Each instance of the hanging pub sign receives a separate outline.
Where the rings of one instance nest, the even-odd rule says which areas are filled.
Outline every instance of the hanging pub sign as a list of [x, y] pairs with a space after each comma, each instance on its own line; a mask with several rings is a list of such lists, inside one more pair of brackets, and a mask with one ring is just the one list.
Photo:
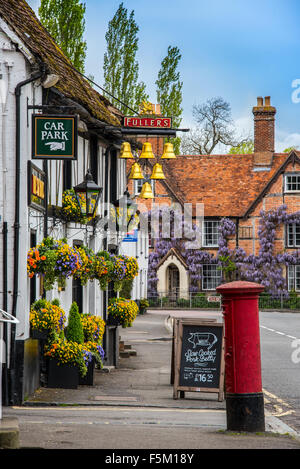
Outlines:
[[77, 116], [71, 115], [54, 115], [34, 114], [32, 117], [32, 159], [49, 159], [72, 160], [77, 160]]
[[144, 116], [139, 117], [135, 117], [129, 116], [131, 117], [124, 117], [123, 120], [123, 125], [124, 127], [133, 128], [147, 128], [152, 129], [150, 128], [159, 129], [171, 129], [172, 125], [172, 118], [166, 117], [142, 117]]
[[46, 177], [44, 172], [40, 169], [31, 163], [31, 161], [28, 161], [28, 205], [32, 208], [36, 210], [44, 212], [46, 208]]

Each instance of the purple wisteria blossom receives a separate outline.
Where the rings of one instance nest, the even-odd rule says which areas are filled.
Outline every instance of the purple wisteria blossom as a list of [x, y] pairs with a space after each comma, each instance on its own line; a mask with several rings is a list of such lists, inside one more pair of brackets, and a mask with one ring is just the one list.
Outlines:
[[[156, 267], [163, 257], [173, 248], [177, 249], [187, 264], [190, 278], [190, 291], [195, 292], [199, 290], [203, 264], [214, 264], [222, 265], [222, 259], [229, 258], [235, 264], [237, 277], [243, 280], [259, 283], [265, 286], [265, 291], [269, 293], [274, 297], [288, 297], [286, 280], [283, 275], [283, 266], [295, 265], [300, 263], [300, 250], [275, 254], [274, 249], [277, 228], [281, 225], [294, 224], [300, 224], [300, 211], [289, 215], [285, 204], [276, 209], [268, 211], [261, 211], [258, 232], [260, 246], [258, 255], [248, 255], [240, 246], [232, 250], [228, 248], [228, 239], [235, 235], [236, 227], [235, 222], [225, 217], [221, 220], [219, 228], [219, 244], [217, 256], [201, 249], [186, 249], [185, 244], [186, 240], [192, 238], [191, 230], [184, 230], [185, 226], [183, 218], [173, 214], [170, 218], [171, 224], [170, 237], [165, 239], [160, 231], [155, 244], [155, 251], [149, 254], [148, 286], [149, 296], [157, 295], [157, 282]], [[180, 222], [183, 235], [180, 239], [173, 236], [175, 231], [179, 232], [178, 226], [173, 227]], [[192, 230], [196, 234], [197, 227], [193, 225]]]

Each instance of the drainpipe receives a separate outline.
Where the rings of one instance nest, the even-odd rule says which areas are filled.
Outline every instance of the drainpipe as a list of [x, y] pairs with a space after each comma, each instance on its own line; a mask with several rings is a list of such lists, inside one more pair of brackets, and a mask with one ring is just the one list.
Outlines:
[[[239, 218], [236, 218], [236, 248], [240, 247], [239, 246]], [[240, 279], [238, 277], [238, 273], [236, 270], [236, 280]]]
[[[15, 89], [16, 105], [16, 139], [15, 184], [15, 211], [14, 234], [14, 269], [13, 292], [12, 316], [16, 317], [17, 309], [18, 291], [19, 285], [19, 252], [20, 230], [20, 180], [21, 158], [21, 146], [20, 137], [21, 125], [20, 121], [21, 115], [21, 109], [20, 105], [21, 91], [22, 87], [33, 82], [38, 79], [44, 76], [45, 72], [44, 71], [36, 73], [29, 78], [18, 83]], [[16, 332], [16, 326], [12, 324], [11, 335], [11, 357], [10, 364], [11, 362], [10, 371], [10, 393], [11, 403], [14, 404], [17, 399], [15, 384], [15, 370], [16, 348], [15, 340]]]

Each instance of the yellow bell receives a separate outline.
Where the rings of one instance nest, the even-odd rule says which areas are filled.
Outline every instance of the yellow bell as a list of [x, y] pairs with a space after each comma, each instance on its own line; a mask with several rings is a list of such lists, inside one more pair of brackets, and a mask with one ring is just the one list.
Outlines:
[[142, 187], [141, 193], [140, 193], [139, 197], [145, 199], [153, 199], [154, 197], [151, 186], [149, 182], [145, 182]]
[[121, 146], [121, 149], [119, 157], [122, 158], [134, 158], [132, 154], [130, 144], [127, 142], [123, 142]]
[[172, 143], [166, 143], [165, 142], [164, 147], [163, 156], [162, 154], [161, 159], [172, 159], [176, 158], [176, 156], [174, 152], [173, 145]]
[[131, 173], [130, 171], [129, 179], [144, 179], [141, 169], [140, 165], [138, 163], [134, 163], [131, 168]]
[[151, 159], [155, 158], [155, 157], [152, 151], [152, 147], [150, 142], [145, 142], [143, 145], [142, 149], [142, 153], [140, 154], [139, 158], [144, 158]]
[[164, 175], [163, 170], [161, 164], [157, 163], [156, 163], [153, 168], [153, 173], [152, 171], [151, 179], [157, 180], [160, 179], [166, 179]]

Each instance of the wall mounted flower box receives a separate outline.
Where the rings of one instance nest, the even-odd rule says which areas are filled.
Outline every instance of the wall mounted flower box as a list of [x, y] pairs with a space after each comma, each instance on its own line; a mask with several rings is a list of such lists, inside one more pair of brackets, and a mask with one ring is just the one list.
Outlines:
[[79, 375], [77, 366], [73, 365], [65, 364], [58, 364], [58, 361], [56, 359], [50, 358], [48, 362], [48, 373], [47, 388], [54, 388], [75, 389], [77, 388], [79, 379]]

